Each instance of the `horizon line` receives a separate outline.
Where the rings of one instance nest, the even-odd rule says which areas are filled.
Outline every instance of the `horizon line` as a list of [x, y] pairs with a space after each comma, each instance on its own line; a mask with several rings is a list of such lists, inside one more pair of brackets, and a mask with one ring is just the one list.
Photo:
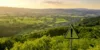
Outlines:
[[100, 9], [92, 8], [31, 8], [21, 7], [17, 7], [5, 6], [0, 6], [0, 7], [4, 7], [7, 8], [5, 7], [11, 8], [15, 8], [26, 9], [85, 9], [96, 10], [100, 10]]

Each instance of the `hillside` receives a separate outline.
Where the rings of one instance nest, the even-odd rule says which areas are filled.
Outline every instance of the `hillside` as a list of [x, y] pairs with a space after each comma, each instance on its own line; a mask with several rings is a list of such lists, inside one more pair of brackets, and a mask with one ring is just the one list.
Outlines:
[[[0, 38], [0, 50], [69, 50], [70, 46], [69, 48], [70, 44], [69, 46], [69, 39], [64, 38], [67, 36], [65, 36], [69, 28], [69, 26], [65, 26], [61, 27], [52, 27], [40, 30], [40, 29], [41, 28], [37, 27], [35, 28], [39, 28], [39, 29], [38, 29], [35, 31], [34, 31], [30, 29], [28, 30], [23, 30], [25, 31], [20, 33], [23, 33], [18, 35], [8, 37], [4, 37]], [[100, 25], [94, 24], [96, 25], [91, 27], [87, 26], [82, 26], [83, 25], [79, 26], [76, 26], [78, 25], [74, 26], [74, 28], [75, 32], [74, 33], [76, 32], [78, 34], [79, 38], [80, 39], [74, 39], [73, 41], [72, 50], [100, 50], [100, 42], [99, 44], [100, 40]], [[86, 25], [89, 23], [91, 23], [90, 20], [91, 22], [94, 18], [94, 22], [95, 20], [98, 21], [100, 20], [99, 17], [93, 17], [91, 18], [85, 19], [82, 21], [80, 22], [83, 23], [85, 22], [83, 21], [88, 21], [85, 23], [87, 23]], [[27, 34], [22, 34], [25, 32]], [[27, 28], [30, 26], [26, 27]], [[31, 30], [32, 31], [28, 31], [30, 30]]]
[[80, 24], [82, 26], [91, 26], [89, 27], [94, 26], [100, 26], [100, 16], [92, 18], [87, 18], [83, 20]]
[[[19, 8], [3, 7], [1, 7], [0, 10], [0, 15], [1, 13], [0, 20], [0, 50], [68, 50], [70, 49], [69, 45], [70, 43], [69, 39], [66, 39], [70, 32], [69, 31], [73, 30], [73, 36], [78, 37], [80, 38], [75, 39], [71, 40], [73, 41], [72, 46], [72, 50], [100, 50], [100, 19], [100, 10], [84, 9], [78, 8], [80, 9], [33, 9]], [[72, 29], [70, 29], [70, 24], [74, 25]], [[5, 16], [2, 16], [3, 15]]]
[[[76, 23], [81, 20], [81, 17], [73, 17], [59, 16], [43, 16], [37, 17], [23, 16], [22, 17], [18, 16], [15, 17], [11, 16], [2, 17], [4, 16], [0, 17], [0, 37], [11, 36], [18, 34], [22, 34], [23, 33], [23, 34], [27, 32], [23, 32], [26, 31], [29, 32], [30, 31], [39, 30], [47, 28], [51, 28], [65, 26], [69, 25], [70, 23], [74, 24], [72, 23]], [[6, 30], [8, 31], [5, 31]]]
[[13, 14], [18, 15], [26, 15], [24, 14], [29, 15], [38, 15], [36, 14], [41, 15], [53, 15], [57, 14], [58, 15], [63, 15], [61, 14], [66, 15], [68, 14], [73, 15], [86, 16], [99, 16], [100, 14], [100, 10], [86, 9], [82, 8], [76, 9], [33, 9], [23, 8], [19, 8], [5, 7], [0, 7], [0, 14], [6, 14], [15, 15]]

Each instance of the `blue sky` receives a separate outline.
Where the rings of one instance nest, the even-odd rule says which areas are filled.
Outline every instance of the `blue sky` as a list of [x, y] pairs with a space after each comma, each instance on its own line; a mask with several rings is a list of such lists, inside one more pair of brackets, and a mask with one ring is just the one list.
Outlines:
[[100, 9], [100, 0], [0, 0], [0, 6], [6, 6], [11, 7], [15, 7], [28, 8], [32, 8], [35, 9], [33, 8], [37, 9], [36, 8], [40, 9], [43, 8], [41, 9], [46, 8], [83, 8], [96, 9]]

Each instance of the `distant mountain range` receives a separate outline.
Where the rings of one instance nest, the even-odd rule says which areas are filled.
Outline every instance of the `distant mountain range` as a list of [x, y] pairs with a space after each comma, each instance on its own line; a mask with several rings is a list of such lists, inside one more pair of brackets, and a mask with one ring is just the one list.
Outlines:
[[25, 15], [23, 14], [30, 15], [49, 15], [47, 14], [52, 15], [56, 15], [54, 14], [59, 15], [68, 15], [66, 14], [77, 15], [83, 16], [90, 15], [95, 15], [100, 16], [100, 10], [88, 9], [81, 8], [73, 9], [35, 9], [21, 8], [7, 7], [0, 7], [0, 14], [8, 14], [13, 15], [11, 14], [21, 15]]

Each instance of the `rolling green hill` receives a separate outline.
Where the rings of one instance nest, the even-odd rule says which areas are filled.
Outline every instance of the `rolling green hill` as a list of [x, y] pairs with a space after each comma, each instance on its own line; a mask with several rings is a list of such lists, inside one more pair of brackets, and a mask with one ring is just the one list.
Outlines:
[[[8, 37], [1, 37], [0, 40], [0, 50], [69, 50], [70, 46], [69, 48], [70, 44], [69, 46], [69, 39], [66, 39], [65, 36], [69, 28], [69, 25], [65, 26], [50, 27], [48, 26], [49, 24], [46, 25], [49, 27], [44, 26], [43, 24], [39, 25], [38, 24], [36, 28], [32, 28], [35, 26], [33, 25], [30, 26], [30, 23], [29, 26], [27, 22], [26, 24], [24, 24], [25, 26], [27, 23], [27, 28], [26, 26], [22, 27], [23, 26], [23, 24], [22, 24], [21, 28], [24, 30], [20, 32], [20, 34]], [[77, 33], [79, 37], [79, 39], [74, 39], [73, 42], [72, 49], [75, 50], [100, 50], [100, 42], [99, 44], [100, 40], [100, 26], [99, 24], [95, 24], [95, 23], [99, 23], [96, 21], [99, 21], [100, 19], [99, 17], [92, 17], [94, 18], [90, 18], [82, 20], [79, 25], [74, 25], [74, 28]], [[9, 29], [10, 27], [12, 30], [12, 26], [14, 27], [12, 24], [11, 26], [7, 24], [6, 27], [7, 25]], [[45, 27], [41, 28], [41, 26], [42, 25]], [[93, 21], [93, 23], [91, 24], [91, 21]], [[58, 19], [61, 20], [62, 22], [62, 19]], [[48, 24], [47, 20], [45, 23], [47, 22]], [[21, 20], [20, 22], [22, 22]], [[93, 24], [95, 25], [91, 25]], [[6, 30], [8, 30], [7, 28]]]
[[[52, 16], [48, 17], [50, 16], [43, 17], [45, 16], [37, 17], [15, 17], [11, 16], [9, 17], [0, 17], [0, 35], [1, 33], [0, 37], [11, 36], [18, 34], [22, 34], [32, 31], [41, 30], [47, 28], [51, 28], [65, 26], [69, 25], [69, 23], [75, 23], [81, 20], [81, 18], [79, 17], [73, 17], [59, 16], [50, 17]], [[70, 20], [74, 19], [73, 20], [73, 21]]]

